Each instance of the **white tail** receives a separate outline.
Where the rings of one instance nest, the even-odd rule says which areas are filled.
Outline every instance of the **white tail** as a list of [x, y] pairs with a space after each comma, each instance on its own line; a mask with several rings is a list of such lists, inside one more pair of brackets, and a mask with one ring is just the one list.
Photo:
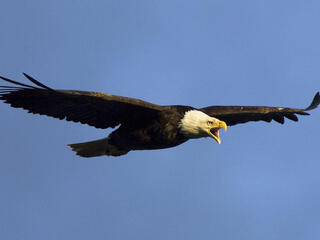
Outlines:
[[118, 149], [117, 146], [109, 144], [108, 142], [109, 138], [104, 138], [102, 139], [93, 141], [74, 144], [68, 144], [76, 154], [82, 157], [88, 157], [86, 158], [105, 155], [118, 156], [126, 154], [129, 150]]

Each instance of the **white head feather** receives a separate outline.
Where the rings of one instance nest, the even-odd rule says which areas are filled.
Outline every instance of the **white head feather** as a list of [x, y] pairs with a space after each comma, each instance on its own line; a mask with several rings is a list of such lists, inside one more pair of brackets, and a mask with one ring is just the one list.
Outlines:
[[208, 133], [212, 127], [212, 125], [216, 123], [216, 122], [220, 122], [220, 120], [210, 116], [201, 111], [195, 110], [189, 110], [191, 111], [187, 111], [179, 124], [180, 132], [186, 136], [190, 138], [192, 138], [211, 137]]

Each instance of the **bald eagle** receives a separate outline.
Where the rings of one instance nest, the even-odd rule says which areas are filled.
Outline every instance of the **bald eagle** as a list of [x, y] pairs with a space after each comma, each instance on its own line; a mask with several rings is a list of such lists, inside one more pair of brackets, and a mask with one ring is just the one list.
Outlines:
[[297, 115], [309, 115], [308, 111], [316, 108], [320, 102], [319, 91], [308, 108], [302, 109], [279, 107], [251, 106], [211, 106], [199, 109], [188, 106], [177, 105], [161, 106], [137, 99], [112, 95], [106, 93], [68, 90], [56, 90], [48, 87], [24, 73], [25, 77], [35, 85], [34, 86], [14, 81], [0, 76], [1, 79], [15, 86], [0, 86], [0, 99], [16, 108], [22, 108], [31, 113], [43, 115], [89, 125], [100, 129], [119, 127], [105, 138], [93, 141], [73, 144], [68, 144], [76, 154], [83, 157], [92, 157], [105, 155], [114, 156], [124, 155], [132, 150], [142, 150], [161, 149], [173, 147], [183, 143], [190, 139], [210, 137], [220, 144], [219, 130], [234, 125], [251, 121], [264, 121], [268, 122], [275, 121], [284, 124], [284, 117], [294, 121], [298, 121]]

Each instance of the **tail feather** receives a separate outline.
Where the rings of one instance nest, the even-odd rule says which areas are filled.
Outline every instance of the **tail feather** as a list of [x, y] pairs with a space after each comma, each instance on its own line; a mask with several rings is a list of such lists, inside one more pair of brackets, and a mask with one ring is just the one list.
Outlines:
[[104, 138], [98, 140], [87, 142], [72, 144], [68, 144], [76, 154], [82, 157], [88, 157], [86, 158], [105, 155], [118, 156], [126, 154], [129, 150], [126, 150], [117, 148], [117, 146], [109, 144], [109, 140], [108, 138]]

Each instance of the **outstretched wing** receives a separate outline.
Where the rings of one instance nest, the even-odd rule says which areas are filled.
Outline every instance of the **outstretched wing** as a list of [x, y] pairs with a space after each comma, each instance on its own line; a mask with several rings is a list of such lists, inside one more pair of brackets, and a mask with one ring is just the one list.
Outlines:
[[163, 107], [137, 99], [112, 95], [98, 92], [91, 92], [68, 90], [54, 90], [44, 85], [26, 74], [23, 75], [37, 86], [33, 86], [17, 82], [0, 76], [2, 80], [14, 84], [14, 86], [0, 86], [0, 99], [9, 104], [13, 107], [26, 109], [31, 113], [45, 115], [52, 117], [69, 121], [78, 122], [103, 129], [117, 126], [118, 124], [129, 123], [136, 120], [147, 119], [158, 113]]
[[316, 108], [320, 103], [320, 96], [318, 91], [309, 107], [302, 109], [289, 108], [279, 107], [251, 106], [212, 106], [200, 109], [200, 110], [209, 115], [217, 118], [226, 122], [230, 126], [251, 121], [260, 121], [270, 122], [274, 120], [279, 123], [283, 124], [285, 117], [293, 121], [298, 121], [298, 117], [295, 115], [309, 115], [308, 111]]

